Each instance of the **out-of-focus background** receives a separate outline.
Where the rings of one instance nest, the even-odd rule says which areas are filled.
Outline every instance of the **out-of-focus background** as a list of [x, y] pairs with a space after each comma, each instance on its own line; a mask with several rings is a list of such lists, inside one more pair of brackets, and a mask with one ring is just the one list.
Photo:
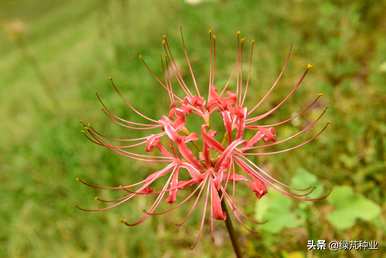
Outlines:
[[[178, 38], [178, 26], [182, 25], [194, 68], [201, 84], [207, 84], [209, 47], [208, 28], [216, 30], [218, 45], [218, 84], [223, 83], [232, 69], [235, 55], [235, 32], [239, 30], [247, 40], [256, 39], [255, 69], [247, 103], [252, 104], [268, 89], [277, 75], [291, 45], [296, 46], [288, 71], [277, 89], [262, 109], [270, 107], [288, 92], [308, 62], [314, 65], [302, 88], [273, 118], [279, 120], [297, 111], [318, 93], [325, 94], [312, 114], [278, 130], [279, 138], [299, 128], [327, 105], [329, 109], [321, 124], [329, 120], [333, 124], [318, 140], [297, 151], [263, 159], [259, 161], [276, 176], [288, 184], [299, 187], [313, 185], [326, 189], [332, 188], [332, 193], [326, 200], [309, 204], [301, 203], [271, 192], [259, 202], [249, 191], [241, 205], [251, 216], [267, 223], [253, 227], [259, 234], [252, 234], [235, 224], [241, 235], [242, 248], [248, 257], [385, 257], [386, 207], [385, 203], [386, 91], [386, 1], [359, 0], [355, 1], [238, 1], [224, 0], [154, 1], [106, 0], [96, 1], [0, 0], [0, 129], [0, 257], [22, 258], [83, 257], [234, 257], [223, 224], [217, 224], [214, 243], [206, 230], [197, 248], [190, 249], [198, 231], [200, 214], [195, 214], [186, 226], [179, 228], [173, 225], [184, 217], [186, 207], [168, 215], [154, 218], [137, 227], [129, 228], [120, 223], [120, 219], [135, 220], [150, 203], [150, 198], [139, 198], [119, 208], [103, 213], [86, 213], [73, 208], [77, 203], [86, 208], [98, 205], [93, 198], [98, 193], [74, 180], [77, 176], [101, 184], [118, 184], [134, 182], [150, 173], [154, 167], [117, 156], [91, 143], [82, 135], [79, 120], [89, 122], [106, 134], [131, 136], [129, 132], [110, 124], [101, 111], [94, 92], [99, 92], [107, 104], [119, 114], [130, 119], [136, 119], [109, 85], [107, 77], [112, 76], [125, 94], [145, 113], [157, 117], [167, 110], [167, 96], [150, 76], [137, 57], [140, 52], [157, 73], [161, 72], [160, 59], [162, 34], [168, 35], [171, 47], [182, 67], [187, 72]], [[307, 240], [375, 240], [379, 242], [379, 251], [307, 251]]]

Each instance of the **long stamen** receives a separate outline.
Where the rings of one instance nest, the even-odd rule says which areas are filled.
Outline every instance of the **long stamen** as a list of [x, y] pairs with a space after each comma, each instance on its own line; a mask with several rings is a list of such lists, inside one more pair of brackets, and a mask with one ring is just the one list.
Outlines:
[[276, 87], [281, 79], [286, 69], [287, 69], [288, 63], [293, 51], [293, 47], [292, 45], [287, 56], [285, 60], [281, 70], [278, 76], [274, 82], [273, 83], [271, 87], [262, 98], [253, 108], [249, 110], [248, 115], [249, 115], [255, 111], [265, 100], [271, 93]]
[[213, 32], [213, 37], [212, 35], [213, 41], [213, 67], [212, 76], [212, 80], [211, 84], [213, 85], [216, 83], [214, 83], [216, 72], [216, 58], [217, 60], [216, 54], [217, 50], [216, 52], [216, 36]]
[[[149, 138], [149, 136], [142, 137], [136, 138], [132, 138], [114, 137], [107, 136], [103, 134], [102, 134], [99, 132], [94, 128], [88, 124], [85, 123], [81, 121], [82, 126], [83, 124], [84, 129], [89, 130], [98, 135], [106, 139], [113, 140], [111, 141], [128, 142], [132, 142], [145, 140]], [[153, 135], [161, 137], [166, 133], [160, 133], [159, 134], [155, 134]]]
[[251, 42], [251, 46], [249, 56], [249, 65], [248, 63], [249, 68], [247, 82], [246, 82], [244, 94], [242, 98], [241, 104], [243, 107], [247, 94], [248, 90], [252, 75], [253, 63], [253, 54], [255, 45], [255, 41], [253, 39]]
[[163, 37], [162, 44], [164, 48], [164, 50], [171, 63], [172, 66], [175, 71], [176, 75], [176, 79], [179, 85], [186, 95], [191, 96], [193, 95], [187, 86], [181, 74], [181, 72], [177, 64], [174, 59], [169, 46], [168, 41], [166, 36], [164, 35]]
[[[148, 215], [162, 215], [172, 211], [173, 210], [180, 207], [194, 196], [196, 192], [204, 187], [204, 185], [205, 181], [202, 181], [188, 196], [179, 203], [172, 207], [163, 211], [156, 212], [150, 213], [146, 211], [145, 212], [150, 214]], [[169, 191], [169, 190], [170, 189], [166, 190]]]
[[[163, 192], [167, 193], [168, 192], [175, 190], [180, 190], [180, 187], [178, 186], [171, 186], [165, 190], [161, 190], [157, 191], [152, 190], [151, 192], [135, 191], [133, 191], [126, 189], [123, 190], [127, 192], [128, 193], [134, 193], [142, 195], [146, 195], [159, 194]], [[152, 215], [156, 213], [151, 213], [147, 211], [143, 211]]]
[[316, 124], [326, 112], [327, 108], [326, 107], [316, 119], [294, 134], [285, 138], [281, 140], [276, 141], [272, 143], [246, 148], [242, 149], [243, 151], [248, 150], [259, 148], [263, 148], [272, 146], [287, 142], [288, 141], [310, 130], [315, 127]]
[[[172, 97], [174, 94], [171, 88], [169, 87], [168, 86], [166, 82], [162, 81], [160, 77], [155, 73], [145, 61], [142, 55], [139, 55], [138, 57], [139, 59], [144, 65], [147, 70], [156, 81], [166, 90], [169, 96], [171, 103], [173, 103], [172, 98]], [[161, 62], [163, 63], [162, 59]]]
[[113, 152], [119, 155], [127, 157], [132, 159], [137, 160], [152, 162], [169, 162], [173, 160], [172, 158], [160, 156], [155, 156], [139, 154], [122, 150], [123, 149], [116, 148], [112, 145], [111, 144], [107, 144], [99, 140], [97, 140], [100, 144], [109, 149]]
[[241, 106], [241, 102], [243, 94], [243, 84], [244, 86], [243, 79], [243, 73], [244, 75], [243, 66], [243, 61], [244, 49], [245, 39], [241, 37], [239, 45], [240, 47], [239, 52], [239, 77], [238, 81], [240, 89], [239, 91], [239, 95], [237, 97], [237, 101]]
[[109, 199], [103, 199], [97, 196], [95, 199], [96, 200], [103, 203], [114, 203], [123, 199], [129, 195], [130, 194], [143, 195], [147, 195], [151, 194], [143, 191], [131, 191], [127, 189], [121, 189], [127, 193], [121, 197], [117, 199], [107, 200]]
[[109, 117], [112, 122], [113, 123], [119, 126], [130, 129], [135, 130], [143, 131], [148, 130], [159, 128], [162, 127], [159, 125], [155, 125], [151, 127], [141, 127], [130, 125], [123, 121], [122, 123], [121, 121], [122, 119], [108, 112], [107, 110], [103, 109], [101, 110], [107, 115], [105, 116]]
[[81, 206], [76, 205], [77, 208], [84, 211], [93, 212], [97, 212], [109, 210], [119, 206], [124, 203], [126, 202], [135, 196], [137, 194], [130, 194], [128, 196], [109, 206], [101, 208], [88, 209], [80, 207]]
[[[173, 90], [173, 84], [172, 80], [174, 77], [172, 76], [172, 72], [171, 70], [175, 69], [179, 69], [173, 63], [168, 54], [165, 53], [164, 58], [165, 68], [164, 73], [165, 81], [169, 89]], [[189, 94], [186, 89], [187, 88], [184, 88], [180, 82], [178, 77], [175, 77], [175, 78], [177, 81], [177, 85], [181, 88], [185, 95], [189, 96]], [[183, 102], [182, 98], [176, 95], [174, 95], [173, 99], [177, 99], [181, 104]], [[171, 104], [175, 104], [175, 100], [174, 102]]]
[[154, 129], [162, 127], [160, 125], [146, 126], [132, 125], [127, 122], [131, 122], [119, 117], [105, 109], [102, 108], [102, 110], [107, 117], [115, 124], [122, 127], [134, 130], [138, 130], [141, 131]]
[[[173, 171], [169, 177], [162, 190], [163, 190], [157, 197], [156, 199], [151, 206], [150, 211], [151, 212], [152, 212], [158, 207], [162, 200], [162, 199], [166, 192], [164, 191], [168, 186], [174, 173], [175, 173], [175, 170], [173, 170]], [[121, 222], [128, 226], [135, 226], [140, 224], [146, 220], [149, 216], [147, 213], [144, 213], [144, 215], [134, 223], [128, 223], [127, 221], [123, 220]]]
[[176, 223], [177, 226], [181, 226], [186, 223], [186, 222], [191, 215], [192, 213], [195, 209], [200, 199], [202, 193], [205, 188], [205, 186], [208, 180], [208, 175], [207, 175], [204, 180], [204, 183], [201, 188], [198, 195], [195, 200], [185, 217], [183, 221], [179, 223]]
[[86, 137], [87, 139], [93, 143], [98, 145], [103, 146], [100, 142], [94, 139], [87, 130], [86, 128], [86, 130], [82, 130], [82, 132]]
[[[210, 187], [210, 194], [211, 198], [210, 203], [210, 219], [209, 217], [210, 223], [210, 233], [212, 240], [213, 242], [214, 240], [214, 224], [213, 215], [214, 217], [213, 212], [213, 195], [212, 191], [214, 190], [213, 187]], [[216, 189], [215, 191], [217, 191]]]
[[143, 180], [134, 184], [128, 185], [110, 186], [99, 185], [90, 183], [84, 180], [77, 177], [76, 180], [87, 186], [98, 189], [105, 190], [123, 190], [129, 188], [134, 187], [143, 183], [147, 181], [145, 180]]
[[109, 144], [111, 143], [106, 143], [104, 139], [98, 135], [94, 134], [92, 131], [88, 130], [89, 136], [91, 136], [91, 138], [101, 145], [114, 151], [115, 150], [122, 151], [122, 153], [125, 153], [132, 156], [143, 158], [157, 159], [166, 160], [164, 159], [170, 160], [170, 158], [168, 157], [159, 156], [155, 156], [140, 154], [130, 152], [121, 150], [120, 146]]
[[213, 63], [212, 65], [213, 60], [213, 56], [212, 51], [213, 53], [212, 42], [212, 32], [210, 28], [209, 33], [209, 46], [209, 72], [208, 89], [208, 99], [209, 97], [210, 91], [212, 84], [211, 85], [212, 79], [212, 71]]
[[167, 55], [166, 54], [161, 56], [162, 68], [165, 82], [168, 89], [170, 93], [171, 101], [171, 105], [174, 105], [176, 102], [176, 98], [181, 104], [182, 100], [182, 99], [174, 93], [173, 89], [173, 85], [171, 79], [171, 78], [168, 74], [168, 67], [170, 67], [170, 63]]
[[[331, 189], [325, 193], [327, 194], [325, 194], [319, 197], [314, 198], [308, 197], [307, 196], [313, 192], [316, 188], [315, 186], [309, 187], [310, 190], [306, 193], [302, 194], [298, 194], [293, 192], [289, 190], [283, 189], [277, 185], [275, 184], [270, 183], [270, 184], [274, 189], [283, 194], [295, 199], [305, 201], [316, 201], [324, 199], [330, 194], [331, 190]], [[253, 175], [257, 178], [261, 180], [265, 180], [264, 179], [259, 177], [258, 175]]]
[[[246, 168], [251, 174], [249, 175], [253, 178], [256, 178], [265, 182], [270, 185], [275, 187], [275, 189], [281, 189], [279, 190], [290, 192], [291, 188], [287, 185], [281, 182], [273, 177], [246, 157], [239, 157], [241, 158], [236, 158], [238, 165], [246, 171]], [[296, 191], [301, 192], [303, 193], [293, 193], [293, 195], [302, 196], [304, 196], [308, 195], [315, 190], [315, 187], [308, 187], [304, 189], [293, 189]], [[243, 161], [247, 162], [248, 164], [243, 163]]]
[[237, 56], [236, 65], [237, 69], [236, 86], [236, 90], [237, 102], [239, 105], [241, 101], [243, 81], [243, 59], [243, 47], [245, 39], [244, 38], [240, 38], [240, 34], [239, 30], [236, 34], [237, 46]]
[[169, 162], [173, 159], [167, 157], [159, 156], [155, 156], [139, 154], [131, 152], [125, 151], [119, 149], [109, 148], [109, 149], [118, 154], [124, 156], [134, 159], [139, 160], [145, 161], [164, 162]]
[[111, 85], [113, 88], [118, 94], [129, 108], [137, 114], [145, 119], [155, 123], [158, 123], [158, 121], [151, 118], [150, 118], [137, 110], [137, 109], [133, 107], [126, 97], [123, 95], [119, 89], [115, 84], [112, 78], [110, 78], [111, 84]]
[[219, 96], [222, 97], [225, 92], [228, 88], [230, 84], [231, 81], [235, 75], [235, 74], [237, 71], [237, 65], [234, 66], [236, 67], [233, 67], [228, 79], [227, 80], [220, 92]]
[[202, 217], [200, 225], [199, 232], [197, 236], [196, 240], [192, 246], [191, 248], [193, 249], [198, 243], [201, 237], [205, 220], [206, 216], [206, 212], [208, 204], [209, 199], [210, 187], [211, 182], [210, 181], [212, 179], [209, 179], [209, 182], [207, 188], [206, 199], [205, 197], [204, 208], [202, 213]]
[[95, 200], [103, 203], [115, 203], [122, 200], [128, 196], [128, 194], [125, 194], [125, 195], [117, 199], [107, 200], [108, 199], [103, 199], [97, 196], [96, 198], [95, 196]]
[[169, 87], [169, 83], [167, 81], [166, 70], [167, 70], [163, 55], [161, 53], [160, 60], [160, 61], [162, 73], [164, 77], [166, 87], [164, 87], [166, 90], [168, 94], [170, 104], [169, 102], [170, 107], [171, 106], [175, 103], [174, 98], [174, 94], [171, 87]]
[[186, 47], [183, 35], [182, 27], [180, 27], [180, 36], [184, 53], [185, 59], [189, 69], [189, 71], [191, 75], [196, 92], [198, 96], [201, 96], [197, 83], [193, 70], [190, 59], [188, 54], [187, 47]]
[[[126, 194], [120, 198], [111, 200], [103, 199], [97, 196], [95, 199], [98, 201], [106, 203], [116, 202], [124, 198], [130, 194], [143, 195], [159, 194], [163, 192], [168, 192], [171, 190], [173, 190], [173, 188], [170, 188], [163, 191], [164, 190], [156, 191], [150, 191], [152, 192], [143, 191], [146, 189], [142, 189], [135, 191], [128, 190], [127, 188], [123, 189], [119, 189], [119, 190], [124, 191], [129, 194]], [[147, 185], [149, 185], [149, 182], [147, 182]]]
[[[77, 176], [76, 180], [87, 186], [97, 189], [106, 190], [125, 190], [142, 184], [152, 182], [155, 180], [149, 180], [149, 177], [148, 177], [143, 180], [133, 184], [128, 185], [110, 186], [99, 185], [90, 183], [78, 177]], [[152, 174], [153, 175], [156, 173], [161, 174], [161, 175], [171, 170], [176, 164], [172, 163], [173, 164], [170, 164], [166, 167]], [[151, 184], [146, 184], [147, 186]]]
[[168, 76], [168, 71], [169, 63], [167, 55], [163, 55], [165, 56], [161, 56], [162, 68], [165, 82], [169, 92], [170, 92], [170, 96], [171, 100], [170, 106], [175, 105], [176, 101], [174, 100], [176, 99], [180, 102], [182, 102], [182, 99], [176, 95], [173, 91], [173, 87], [172, 82], [170, 76]]
[[287, 96], [286, 96], [275, 106], [270, 110], [262, 114], [248, 120], [247, 122], [254, 122], [262, 119], [270, 115], [271, 114], [284, 104], [297, 90], [301, 85], [305, 77], [309, 71], [312, 67], [312, 65], [308, 64], [304, 72], [298, 81], [292, 89]]
[[[227, 177], [225, 181], [224, 186], [222, 186], [224, 190], [225, 189], [226, 191], [228, 183], [231, 176], [230, 169], [229, 170], [228, 168]], [[224, 197], [224, 193], [222, 193], [220, 197], [221, 202], [222, 201]], [[233, 161], [230, 162], [233, 164]], [[235, 181], [234, 179], [233, 181]]]
[[245, 153], [245, 155], [262, 156], [266, 156], [271, 155], [278, 154], [290, 151], [301, 147], [316, 139], [329, 125], [331, 123], [327, 123], [319, 132], [304, 142], [295, 146], [282, 150], [270, 152], [264, 152], [260, 153], [256, 152], [252, 153]]
[[[234, 163], [232, 163], [232, 176], [235, 177], [236, 173], [236, 167]], [[235, 186], [235, 182], [236, 184], [235, 180], [233, 180], [232, 189], [232, 195], [234, 198], [235, 194], [235, 189], [236, 191]]]
[[286, 119], [275, 123], [270, 124], [258, 125], [247, 125], [247, 128], [250, 129], [257, 129], [263, 127], [274, 127], [282, 125], [287, 123], [299, 117], [300, 117], [310, 111], [310, 110], [314, 105], [320, 98], [324, 94], [318, 94], [316, 98], [305, 107], [301, 109], [302, 110], [294, 115], [293, 115]]
[[213, 85], [214, 87], [215, 68], [216, 64], [216, 37], [212, 30], [210, 28], [209, 32], [210, 52], [209, 76], [208, 91], [208, 95], [210, 91], [210, 89]]
[[232, 213], [233, 215], [236, 219], [245, 229], [251, 233], [257, 234], [257, 231], [248, 226], [243, 220], [243, 219], [252, 221], [255, 224], [263, 224], [258, 222], [252, 218], [249, 217], [243, 213], [241, 211], [237, 206], [236, 203], [229, 194], [225, 193], [225, 199], [227, 203], [232, 209]]
[[107, 108], [109, 107], [107, 107], [98, 93], [96, 93], [96, 96], [98, 100], [101, 104], [103, 108], [102, 107], [102, 111], [106, 113], [108, 116], [112, 116], [113, 118], [118, 120], [129, 125], [140, 126], [144, 127], [148, 127], [152, 128], [156, 126], [159, 127], [161, 126], [157, 124], [150, 124], [135, 122], [124, 119], [116, 115]]
[[147, 141], [142, 141], [144, 142], [134, 143], [136, 144], [124, 145], [116, 145], [114, 146], [120, 149], [125, 149], [137, 147], [142, 145], [146, 144]]
[[103, 112], [115, 123], [121, 126], [132, 129], [140, 130], [144, 130], [161, 127], [157, 124], [148, 124], [135, 122], [126, 120], [116, 115], [107, 108], [102, 99], [99, 95], [100, 94], [96, 93], [96, 96], [98, 100], [101, 104], [103, 108], [102, 109]]

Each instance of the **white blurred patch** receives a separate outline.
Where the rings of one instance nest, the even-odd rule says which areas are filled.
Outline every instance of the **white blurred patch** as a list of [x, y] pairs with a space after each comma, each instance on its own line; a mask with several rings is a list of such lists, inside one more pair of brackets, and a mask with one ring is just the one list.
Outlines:
[[185, 2], [191, 5], [196, 5], [202, 3], [200, 2], [204, 2], [204, 0], [185, 0]]

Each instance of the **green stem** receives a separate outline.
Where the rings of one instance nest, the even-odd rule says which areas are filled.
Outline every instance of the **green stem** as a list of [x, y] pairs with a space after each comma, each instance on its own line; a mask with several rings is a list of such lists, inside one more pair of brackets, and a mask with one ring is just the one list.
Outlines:
[[236, 233], [234, 230], [232, 223], [224, 198], [223, 197], [221, 204], [222, 208], [226, 215], [226, 219], [225, 222], [227, 230], [231, 240], [233, 249], [235, 254], [237, 258], [242, 258], [242, 256]]

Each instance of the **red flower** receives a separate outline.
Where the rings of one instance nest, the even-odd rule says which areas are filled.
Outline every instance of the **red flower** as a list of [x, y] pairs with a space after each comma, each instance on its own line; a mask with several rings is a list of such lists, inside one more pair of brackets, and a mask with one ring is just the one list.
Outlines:
[[[154, 131], [147, 136], [140, 138], [119, 138], [109, 139], [89, 126], [85, 126], [86, 134], [92, 142], [105, 147], [120, 155], [137, 160], [165, 164], [162, 169], [152, 173], [143, 180], [135, 184], [118, 186], [100, 186], [81, 181], [92, 187], [121, 191], [125, 194], [107, 207], [91, 210], [96, 211], [107, 210], [120, 205], [137, 196], [144, 195], [157, 195], [155, 201], [139, 220], [133, 223], [124, 222], [128, 225], [138, 225], [151, 215], [162, 214], [181, 206], [191, 199], [195, 198], [187, 217], [194, 211], [203, 195], [204, 201], [200, 233], [209, 209], [210, 211], [210, 221], [213, 226], [213, 219], [225, 221], [226, 215], [222, 207], [222, 202], [230, 206], [236, 219], [242, 223], [245, 217], [237, 206], [234, 199], [236, 186], [244, 185], [250, 188], [257, 198], [262, 198], [267, 192], [268, 188], [272, 188], [288, 196], [301, 200], [318, 200], [307, 197], [311, 189], [293, 191], [286, 185], [273, 177], [259, 165], [254, 163], [249, 157], [274, 155], [296, 149], [314, 140], [328, 125], [304, 142], [285, 149], [274, 151], [262, 151], [266, 148], [284, 143], [312, 129], [325, 111], [314, 121], [293, 135], [283, 139], [277, 139], [276, 128], [292, 121], [293, 117], [271, 124], [265, 124], [261, 121], [270, 116], [292, 96], [302, 83], [311, 66], [307, 65], [306, 70], [285, 97], [269, 110], [258, 114], [254, 114], [278, 84], [288, 63], [289, 54], [279, 75], [272, 86], [256, 105], [250, 108], [245, 105], [245, 101], [250, 82], [254, 43], [252, 41], [249, 56], [249, 72], [245, 81], [242, 67], [244, 42], [237, 33], [237, 58], [235, 71], [236, 79], [235, 91], [230, 90], [230, 79], [219, 91], [214, 82], [216, 52], [215, 37], [211, 32], [210, 62], [208, 98], [204, 99], [199, 89], [183, 39], [182, 43], [186, 61], [193, 83], [193, 93], [179, 69], [174, 69], [176, 85], [184, 92], [185, 96], [178, 96], [175, 92], [171, 76], [161, 79], [145, 64], [149, 71], [167, 92], [170, 102], [169, 114], [158, 119], [153, 119], [140, 112], [126, 101], [129, 108], [146, 122], [129, 121], [115, 115], [107, 108], [99, 97], [104, 111], [114, 123], [132, 130]], [[189, 195], [166, 211], [159, 212], [155, 211], [164, 199], [170, 204], [176, 203], [181, 191], [189, 188], [193, 189]], [[163, 45], [166, 56], [165, 63], [173, 68], [178, 66], [171, 53], [167, 39], [164, 36]], [[192, 116], [201, 117], [202, 124], [200, 132], [191, 132], [186, 119]], [[215, 113], [219, 113], [223, 123], [223, 131], [217, 131], [210, 124], [211, 118]], [[162, 190], [152, 190], [153, 183], [162, 178], [166, 180]], [[320, 97], [320, 95], [297, 115], [300, 116], [307, 112]], [[153, 152], [153, 155], [129, 151], [132, 148], [142, 147], [148, 153]], [[113, 88], [122, 95], [112, 81]]]

